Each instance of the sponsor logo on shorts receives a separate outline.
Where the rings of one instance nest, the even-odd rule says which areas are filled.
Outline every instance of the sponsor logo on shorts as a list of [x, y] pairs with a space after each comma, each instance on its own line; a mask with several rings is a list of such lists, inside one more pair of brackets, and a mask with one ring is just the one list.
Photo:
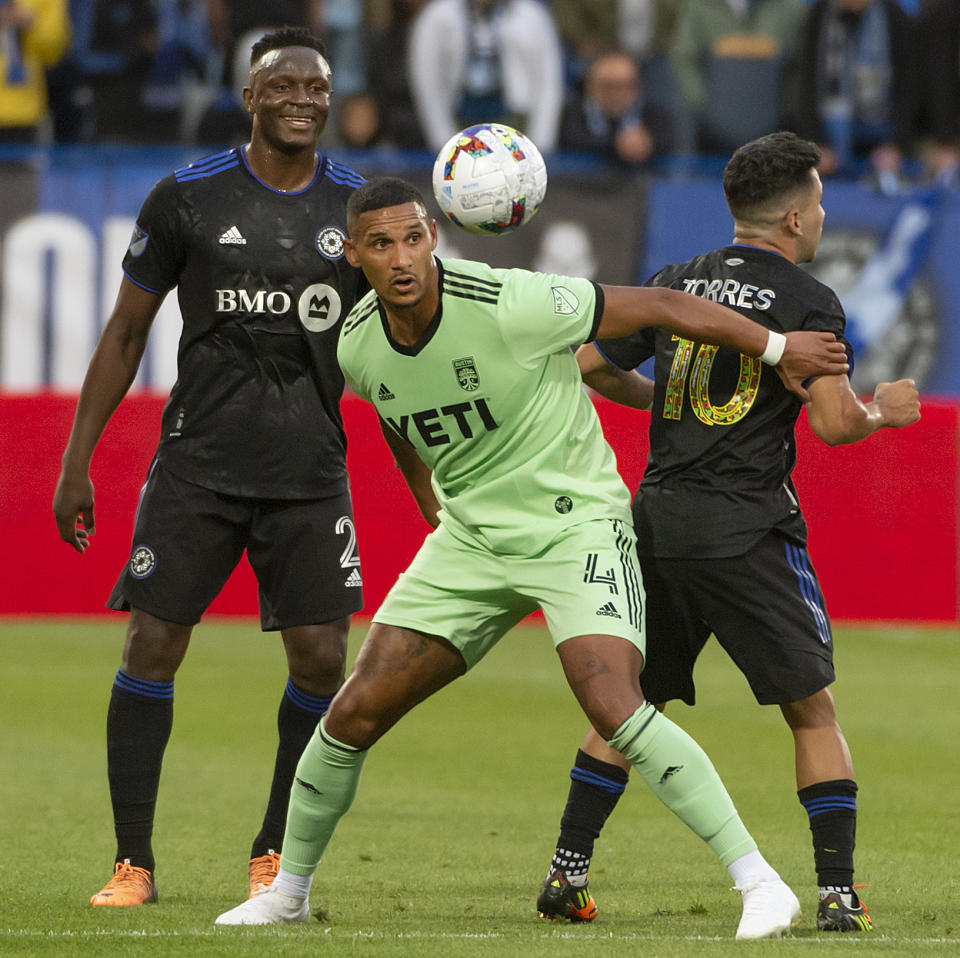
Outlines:
[[338, 228], [334, 226], [327, 226], [317, 233], [315, 239], [315, 247], [322, 256], [330, 260], [340, 259], [344, 253], [344, 233]]
[[347, 587], [362, 587], [362, 577], [358, 569], [353, 569], [343, 584]]
[[622, 617], [612, 602], [607, 602], [597, 610], [596, 615], [614, 617], [618, 619], [622, 619]]
[[569, 497], [564, 495], [559, 497], [555, 500], [554, 507], [557, 512], [562, 515], [568, 514], [572, 511], [573, 505], [572, 499]]
[[129, 564], [130, 572], [133, 577], [137, 579], [144, 579], [154, 572], [156, 565], [156, 555], [152, 548], [146, 545], [138, 545], [133, 552]]

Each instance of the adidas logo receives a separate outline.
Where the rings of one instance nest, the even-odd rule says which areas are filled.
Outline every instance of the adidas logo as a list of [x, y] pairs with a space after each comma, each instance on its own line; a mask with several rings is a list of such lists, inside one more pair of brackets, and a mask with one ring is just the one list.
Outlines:
[[359, 570], [355, 568], [351, 572], [343, 584], [347, 587], [362, 587], [362, 577]]
[[668, 766], [659, 780], [658, 785], [662, 785], [671, 777], [683, 769], [684, 766]]
[[382, 401], [394, 399], [395, 396], [384, 383], [381, 382], [378, 391], [378, 398]]
[[596, 615], [615, 617], [619, 619], [623, 618], [616, 609], [612, 602], [607, 602], [597, 610]]
[[247, 241], [240, 232], [237, 226], [232, 226], [219, 237], [219, 243], [222, 245], [246, 245]]

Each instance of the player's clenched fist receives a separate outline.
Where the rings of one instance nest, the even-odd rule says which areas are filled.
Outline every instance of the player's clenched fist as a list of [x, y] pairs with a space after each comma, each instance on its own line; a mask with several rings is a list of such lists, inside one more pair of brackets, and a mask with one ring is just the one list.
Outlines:
[[881, 410], [887, 427], [896, 428], [912, 424], [920, 419], [920, 406], [919, 395], [913, 379], [902, 379], [892, 383], [882, 382], [877, 385], [874, 392], [874, 401]]

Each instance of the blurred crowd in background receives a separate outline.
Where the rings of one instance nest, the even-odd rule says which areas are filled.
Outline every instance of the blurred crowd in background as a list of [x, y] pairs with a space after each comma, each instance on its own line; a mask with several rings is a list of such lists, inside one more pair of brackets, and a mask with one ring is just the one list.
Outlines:
[[621, 169], [645, 168], [673, 155], [727, 154], [744, 141], [777, 129], [791, 129], [823, 146], [822, 174], [863, 177], [885, 192], [896, 192], [907, 182], [960, 183], [960, 2], [956, 0], [444, 0], [54, 0], [0, 0], [0, 142], [55, 144], [187, 144], [217, 148], [246, 141], [250, 123], [242, 102], [252, 42], [268, 30], [287, 24], [307, 27], [325, 40], [333, 72], [335, 100], [322, 143], [327, 148], [436, 151], [454, 130], [476, 121], [503, 120], [524, 129], [545, 152], [592, 154]]

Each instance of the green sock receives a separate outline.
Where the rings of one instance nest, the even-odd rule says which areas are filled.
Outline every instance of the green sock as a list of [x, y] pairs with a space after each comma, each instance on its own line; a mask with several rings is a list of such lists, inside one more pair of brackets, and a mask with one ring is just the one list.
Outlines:
[[616, 732], [608, 744], [627, 758], [663, 803], [712, 848], [725, 866], [758, 847], [744, 826], [721, 780], [706, 754], [690, 736], [648, 703], [644, 703]]
[[296, 875], [313, 875], [340, 819], [350, 807], [354, 798], [367, 751], [356, 749], [338, 742], [326, 734], [322, 719], [299, 761], [291, 792], [281, 858], [281, 868]]

